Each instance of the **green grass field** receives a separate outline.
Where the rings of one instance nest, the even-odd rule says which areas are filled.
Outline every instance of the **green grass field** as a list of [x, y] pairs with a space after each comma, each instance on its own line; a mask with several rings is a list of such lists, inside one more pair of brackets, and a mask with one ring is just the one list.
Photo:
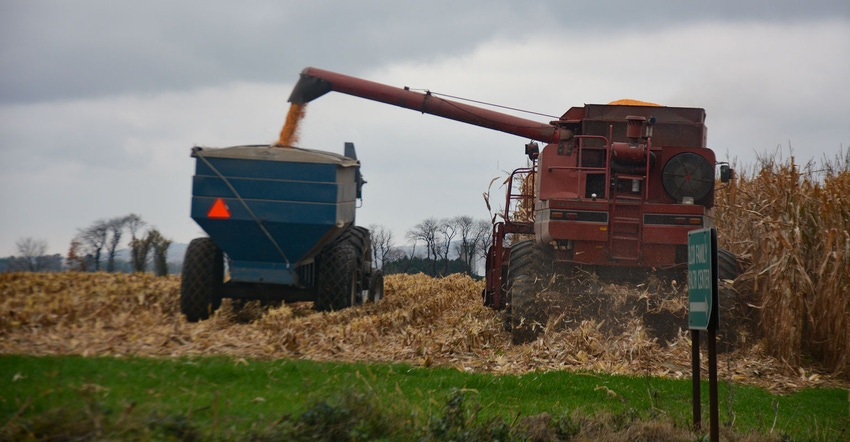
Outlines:
[[[691, 381], [586, 373], [550, 372], [518, 376], [466, 373], [450, 368], [425, 368], [402, 365], [329, 363], [297, 360], [263, 361], [221, 358], [135, 359], [19, 356], [2, 355], [0, 361], [0, 440], [21, 440], [87, 440], [250, 440], [378, 440], [535, 440], [534, 422], [542, 422], [549, 435], [563, 440], [632, 431], [644, 431], [648, 423], [661, 423], [678, 440], [699, 440], [701, 433], [691, 433]], [[786, 395], [775, 395], [759, 388], [721, 383], [719, 409], [724, 438], [746, 440], [847, 440], [850, 423], [847, 389], [809, 389]], [[708, 426], [707, 387], [703, 389], [704, 429]], [[552, 419], [540, 417], [545, 411]]]

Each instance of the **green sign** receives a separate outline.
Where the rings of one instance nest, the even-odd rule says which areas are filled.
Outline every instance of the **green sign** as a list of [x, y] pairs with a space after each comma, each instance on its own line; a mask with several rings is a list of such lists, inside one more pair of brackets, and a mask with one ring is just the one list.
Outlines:
[[716, 307], [717, 280], [716, 249], [716, 230], [712, 228], [691, 231], [688, 235], [688, 279], [689, 301], [689, 330], [707, 330], [712, 316], [712, 309]]

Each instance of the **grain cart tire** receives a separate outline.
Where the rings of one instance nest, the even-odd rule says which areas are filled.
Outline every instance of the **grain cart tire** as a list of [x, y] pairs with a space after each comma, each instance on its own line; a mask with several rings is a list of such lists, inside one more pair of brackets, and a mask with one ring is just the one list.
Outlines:
[[381, 270], [375, 269], [371, 274], [370, 278], [369, 291], [369, 301], [376, 303], [383, 299], [384, 293], [384, 280], [383, 275]]
[[372, 294], [369, 290], [371, 286], [372, 264], [372, 251], [371, 236], [369, 230], [365, 228], [357, 226], [353, 226], [341, 235], [340, 240], [347, 242], [354, 248], [357, 255], [357, 267], [359, 272], [356, 279], [357, 286], [353, 292], [349, 306], [361, 305], [370, 300]]
[[348, 230], [349, 236], [348, 241], [354, 246], [358, 257], [357, 265], [359, 270], [358, 280], [358, 286], [354, 297], [352, 300], [352, 305], [360, 305], [370, 300], [370, 294], [369, 290], [371, 283], [372, 267], [372, 251], [371, 236], [369, 230], [365, 228], [357, 226], [353, 226]]
[[510, 263], [508, 271], [508, 302], [506, 324], [510, 324], [512, 343], [516, 345], [532, 341], [543, 331], [547, 319], [544, 311], [538, 303], [538, 294], [542, 292], [550, 278], [546, 271], [547, 266], [546, 253], [533, 240], [519, 241], [511, 247]]
[[351, 306], [352, 297], [356, 288], [358, 270], [356, 265], [357, 259], [356, 249], [346, 241], [336, 241], [322, 252], [318, 270], [318, 288], [314, 308], [320, 311], [337, 310]]
[[371, 267], [371, 238], [368, 230], [358, 226], [352, 226], [346, 230], [331, 244], [323, 251], [320, 257], [318, 279], [318, 292], [314, 306], [318, 311], [337, 310], [356, 305], [362, 304], [369, 295]]
[[223, 284], [224, 266], [223, 252], [210, 238], [198, 238], [191, 241], [188, 247], [184, 258], [181, 282], [180, 307], [189, 322], [195, 322], [207, 319], [221, 304], [221, 300], [217, 293], [219, 288]]

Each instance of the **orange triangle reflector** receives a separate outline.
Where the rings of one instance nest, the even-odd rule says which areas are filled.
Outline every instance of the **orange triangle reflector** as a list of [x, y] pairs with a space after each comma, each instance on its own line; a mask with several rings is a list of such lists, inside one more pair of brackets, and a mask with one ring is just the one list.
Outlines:
[[222, 198], [217, 198], [207, 214], [208, 218], [215, 219], [229, 219], [231, 215], [229, 209], [226, 204]]

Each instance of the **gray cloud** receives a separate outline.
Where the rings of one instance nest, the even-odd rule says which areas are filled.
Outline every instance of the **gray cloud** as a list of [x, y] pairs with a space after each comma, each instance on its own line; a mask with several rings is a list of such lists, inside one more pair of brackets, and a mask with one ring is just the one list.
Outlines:
[[508, 13], [499, 9], [466, 10], [461, 17], [441, 17], [430, 2], [418, 2], [402, 10], [395, 2], [245, 2], [235, 8], [232, 2], [58, 2], [6, 3], [3, 16], [0, 66], [6, 74], [0, 85], [0, 102], [44, 101], [125, 93], [144, 93], [195, 88], [233, 81], [279, 81], [295, 77], [297, 67], [313, 64], [345, 66], [358, 69], [401, 57], [418, 58], [435, 56], [447, 50], [464, 51], [493, 32], [480, 32], [488, 20], [503, 20]]
[[794, 21], [818, 18], [850, 16], [850, 7], [845, 0], [746, 2], [739, 1], [687, 2], [646, 1], [640, 2], [605, 1], [591, 2], [478, 0], [461, 2], [447, 0], [424, 2], [372, 1], [350, 2], [248, 1], [237, 4], [223, 0], [174, 2], [159, 0], [124, 2], [87, 0], [71, 2], [57, 0], [49, 1], [5, 1], [0, 6], [0, 68], [5, 73], [0, 81], [0, 103], [50, 101], [130, 93], [152, 93], [217, 85], [233, 81], [278, 82], [291, 77], [301, 66], [312, 65], [335, 67], [356, 73], [382, 63], [403, 60], [425, 60], [467, 52], [481, 42], [501, 36], [516, 39], [541, 30], [576, 30], [600, 34], [616, 33], [624, 29], [652, 29], [701, 21]]

